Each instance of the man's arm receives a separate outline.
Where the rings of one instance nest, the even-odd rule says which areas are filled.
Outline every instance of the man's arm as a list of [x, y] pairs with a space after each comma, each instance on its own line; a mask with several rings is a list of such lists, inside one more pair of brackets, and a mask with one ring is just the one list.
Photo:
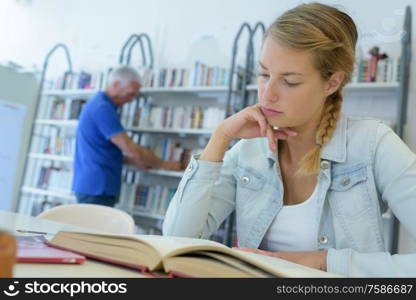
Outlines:
[[118, 148], [122, 150], [125, 156], [125, 160], [127, 163], [131, 163], [137, 166], [145, 169], [149, 168], [153, 168], [157, 169], [161, 168], [171, 170], [180, 170], [180, 163], [178, 162], [163, 161], [149, 150], [141, 146], [134, 143], [133, 141], [126, 133], [122, 132], [111, 137], [111, 142], [115, 144]]

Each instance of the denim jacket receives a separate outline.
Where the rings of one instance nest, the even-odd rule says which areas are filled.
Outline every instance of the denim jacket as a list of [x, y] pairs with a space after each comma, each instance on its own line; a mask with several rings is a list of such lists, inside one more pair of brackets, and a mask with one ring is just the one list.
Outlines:
[[[393, 255], [385, 251], [382, 214], [389, 207], [409, 233], [416, 239], [416, 156], [388, 126], [374, 119], [353, 117], [342, 115], [334, 135], [328, 144], [323, 147], [321, 153], [321, 166], [318, 176], [319, 229], [316, 241], [318, 250], [327, 250], [327, 268], [329, 272], [351, 277], [416, 277], [416, 254], [399, 254]], [[236, 227], [239, 247], [258, 248], [269, 227], [283, 205], [283, 187], [277, 155], [269, 150], [266, 137], [247, 140], [241, 140], [226, 153], [222, 162], [199, 161], [197, 156], [192, 158], [188, 167], [169, 206], [163, 226], [163, 235], [172, 235], [202, 238], [209, 238], [232, 211], [236, 210]]]

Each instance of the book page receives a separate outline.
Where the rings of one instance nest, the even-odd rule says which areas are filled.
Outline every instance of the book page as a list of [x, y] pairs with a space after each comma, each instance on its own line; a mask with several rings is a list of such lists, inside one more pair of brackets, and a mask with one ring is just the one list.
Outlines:
[[179, 255], [185, 253], [192, 251], [205, 250], [221, 251], [221, 249], [230, 250], [227, 246], [217, 242], [209, 240], [192, 238], [180, 237], [169, 236], [147, 235], [137, 235], [133, 237], [152, 246], [159, 252], [162, 257], [167, 257]]
[[[137, 241], [154, 249], [161, 257], [177, 255], [191, 251], [204, 250], [213, 250], [220, 251], [221, 249], [232, 250], [226, 246], [217, 242], [209, 240], [192, 238], [171, 236], [149, 235], [112, 234], [79, 232], [73, 231], [64, 231], [64, 235], [71, 235], [75, 238], [94, 241], [97, 242], [100, 236], [110, 238], [114, 241], [111, 242], [120, 245], [125, 244], [126, 240]], [[105, 239], [108, 243], [111, 240]], [[119, 242], [115, 241], [119, 240]]]
[[234, 257], [239, 258], [260, 268], [279, 277], [297, 277], [299, 278], [304, 277], [308, 278], [313, 277], [343, 277], [341, 275], [326, 272], [295, 263], [275, 257], [268, 256], [255, 253], [239, 250], [229, 249], [233, 252], [232, 254]]

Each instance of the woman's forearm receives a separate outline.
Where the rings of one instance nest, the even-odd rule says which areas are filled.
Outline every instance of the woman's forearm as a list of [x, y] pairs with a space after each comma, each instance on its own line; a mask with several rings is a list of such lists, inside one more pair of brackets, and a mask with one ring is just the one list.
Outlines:
[[221, 162], [223, 158], [225, 153], [227, 150], [230, 143], [233, 139], [223, 133], [220, 126], [215, 129], [207, 145], [202, 153], [198, 159], [204, 161], [217, 162]]

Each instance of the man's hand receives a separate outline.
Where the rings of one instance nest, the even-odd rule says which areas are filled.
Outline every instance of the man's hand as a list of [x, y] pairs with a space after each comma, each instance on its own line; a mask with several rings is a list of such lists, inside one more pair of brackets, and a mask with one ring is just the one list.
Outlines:
[[327, 266], [326, 262], [327, 256], [327, 251], [302, 251], [296, 252], [298, 251], [271, 252], [253, 248], [240, 247], [235, 249], [250, 252], [256, 253], [264, 255], [276, 257], [309, 267], [324, 271], [327, 271]]
[[160, 168], [162, 169], [174, 171], [179, 171], [183, 169], [180, 161], [162, 161]]

